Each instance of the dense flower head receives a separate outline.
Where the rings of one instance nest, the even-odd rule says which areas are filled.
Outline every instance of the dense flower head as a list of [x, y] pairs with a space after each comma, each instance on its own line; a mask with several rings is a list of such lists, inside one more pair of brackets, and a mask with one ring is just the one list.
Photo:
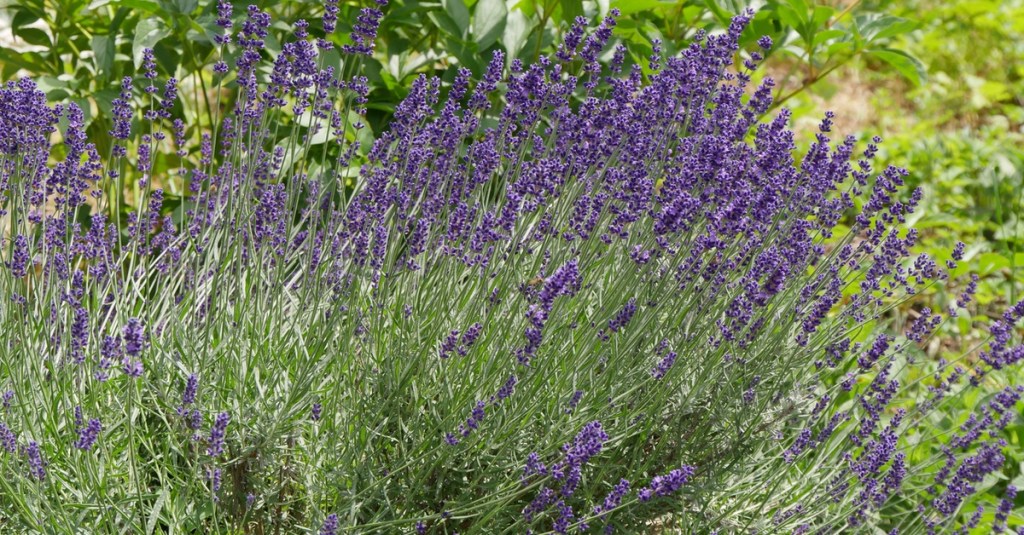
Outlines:
[[224, 449], [224, 442], [226, 434], [226, 429], [231, 418], [229, 412], [221, 412], [216, 417], [211, 429], [206, 452], [208, 456], [215, 457], [223, 453]]
[[681, 468], [675, 469], [664, 475], [655, 476], [651, 481], [649, 486], [637, 492], [641, 501], [647, 501], [653, 496], [662, 497], [667, 496], [676, 492], [692, 478], [696, 471], [696, 467], [685, 465]]
[[78, 433], [79, 437], [75, 444], [76, 448], [87, 451], [90, 450], [97, 440], [102, 429], [102, 425], [99, 419], [94, 418], [89, 420], [87, 424], [79, 428]]
[[[353, 45], [343, 45], [342, 50], [347, 53], [357, 55], [372, 55], [378, 28], [383, 14], [381, 10], [373, 8], [364, 8], [360, 12], [353, 26], [351, 37]], [[379, 0], [377, 3], [381, 6], [385, 6], [388, 0]], [[326, 31], [326, 21], [325, 23], [325, 33]]]
[[332, 513], [326, 517], [319, 531], [320, 535], [336, 535], [339, 528], [339, 519], [337, 514]]
[[29, 441], [25, 449], [25, 453], [28, 463], [28, 469], [30, 476], [39, 481], [45, 480], [46, 475], [47, 462], [43, 457], [40, 446], [36, 441]]

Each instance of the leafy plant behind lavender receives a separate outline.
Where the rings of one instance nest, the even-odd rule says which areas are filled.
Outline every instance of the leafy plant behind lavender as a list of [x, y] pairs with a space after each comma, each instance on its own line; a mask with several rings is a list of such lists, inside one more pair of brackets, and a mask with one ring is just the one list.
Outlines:
[[[610, 41], [626, 46], [625, 66], [640, 65], [645, 76], [651, 75], [646, 63], [656, 40], [672, 55], [698, 31], [718, 31], [727, 27], [731, 18], [751, 4], [759, 10], [740, 38], [741, 46], [753, 46], [758, 37], [769, 35], [778, 43], [770, 52], [770, 70], [779, 73], [774, 106], [804, 92], [830, 92], [823, 81], [860, 58], [872, 58], [886, 75], [898, 74], [917, 85], [924, 75], [919, 61], [897, 45], [896, 40], [918, 26], [874, 6], [855, 3], [844, 9], [811, 4], [803, 0], [666, 2], [561, 0], [557, 2], [488, 0], [428, 2], [396, 0], [388, 11], [374, 54], [362, 60], [370, 97], [364, 133], [385, 130], [398, 103], [406, 96], [410, 83], [421, 74], [439, 77], [446, 92], [462, 67], [482, 76], [494, 51], [529, 62], [553, 52], [578, 17], [602, 18], [612, 6], [624, 11]], [[181, 90], [173, 112], [185, 119], [189, 136], [213, 127], [210, 120], [234, 105], [236, 85], [232, 79], [216, 80], [205, 66], [217, 59], [217, 1], [195, 0], [111, 2], [107, 0], [0, 1], [0, 78], [32, 77], [51, 103], [75, 103], [83, 110], [85, 130], [102, 154], [109, 150], [105, 133], [115, 120], [110, 102], [118, 95], [120, 81], [140, 66], [144, 49], [152, 48], [157, 70], [179, 79]], [[256, 3], [278, 21], [269, 28], [263, 49], [277, 55], [289, 37], [290, 22], [322, 12], [322, 3], [296, 2]], [[348, 45], [348, 32], [359, 13], [359, 2], [338, 4], [340, 32], [325, 35], [318, 26], [310, 28], [311, 35]], [[154, 169], [162, 174], [176, 168], [178, 159], [171, 152], [154, 154]], [[322, 50], [325, 64], [338, 65], [343, 60], [337, 50]], [[273, 134], [275, 143], [292, 135], [291, 125], [283, 122]], [[181, 202], [176, 192], [167, 192], [166, 205]]]
[[[299, 21], [277, 55], [265, 50], [271, 16], [254, 6], [238, 17], [225, 1], [217, 9], [217, 80], [233, 75], [240, 89], [231, 109], [194, 137], [177, 111], [177, 80], [158, 78], [154, 51], [142, 49], [139, 74], [122, 80], [104, 152], [84, 130], [84, 111], [74, 104], [50, 106], [31, 79], [8, 83], [0, 92], [0, 183], [4, 187], [0, 330], [2, 525], [16, 531], [74, 532], [80, 524], [106, 531], [221, 533], [260, 531], [471, 533], [670, 530], [697, 533], [926, 532], [1006, 528], [1015, 488], [988, 513], [964, 508], [965, 500], [1002, 469], [1009, 446], [997, 436], [1017, 411], [1020, 389], [1000, 386], [1024, 356], [1015, 324], [1024, 313], [1020, 302], [991, 324], [988, 342], [925, 376], [913, 350], [972, 299], [969, 289], [949, 311], [926, 311], [904, 332], [864, 331], [923, 288], [943, 284], [965, 251], [959, 244], [946, 260], [911, 254], [918, 234], [904, 223], [920, 202], [920, 193], [902, 191], [905, 169], [871, 169], [879, 141], [833, 140], [828, 112], [810, 149], [797, 161], [786, 109], [771, 113], [773, 81], [752, 88], [751, 75], [773, 43], [762, 37], [735, 70], [740, 35], [755, 14], [744, 11], [722, 32], [699, 35], [675, 55], [654, 47], [645, 67], [626, 67], [622, 45], [603, 63], [617, 13], [590, 27], [580, 20], [553, 54], [528, 63], [496, 51], [479, 80], [462, 68], [445, 93], [438, 79], [421, 76], [410, 85], [388, 128], [373, 139], [359, 138], [370, 101], [360, 65], [372, 51], [384, 6], [362, 9], [344, 46], [310, 35], [310, 24]], [[963, 396], [986, 396], [965, 422], [936, 424], [933, 417]], [[172, 173], [154, 172], [154, 155], [172, 149], [182, 160]], [[327, 35], [337, 30], [339, 7], [328, 1], [320, 24]], [[167, 191], [183, 192], [178, 219], [163, 212]], [[273, 134], [284, 124], [293, 130], [281, 144]], [[323, 60], [330, 49], [345, 59], [340, 66]], [[58, 132], [67, 152], [53, 156]]]

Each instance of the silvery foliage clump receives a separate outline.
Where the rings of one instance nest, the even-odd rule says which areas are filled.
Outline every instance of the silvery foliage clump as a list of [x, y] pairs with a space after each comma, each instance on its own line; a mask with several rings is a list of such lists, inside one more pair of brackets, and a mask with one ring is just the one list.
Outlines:
[[[319, 38], [301, 20], [276, 57], [264, 49], [271, 18], [254, 6], [239, 17], [222, 1], [218, 21], [225, 60], [211, 67], [214, 81], [236, 87], [237, 103], [207, 131], [189, 128], [176, 112], [177, 82], [158, 80], [152, 50], [144, 52], [140, 80], [125, 79], [115, 101], [110, 154], [100, 154], [83, 130], [83, 111], [74, 104], [50, 106], [30, 79], [0, 89], [0, 190], [3, 196], [0, 357], [0, 527], [26, 531], [72, 532], [83, 524], [107, 531], [512, 533], [672, 530], [694, 533], [944, 532], [976, 526], [983, 514], [963, 506], [985, 478], [1001, 472], [1008, 446], [999, 436], [1019, 406], [1020, 390], [993, 386], [1024, 357], [1013, 327], [1024, 313], [1020, 302], [989, 326], [990, 340], [975, 356], [933, 366], [913, 357], [944, 319], [969, 305], [973, 285], [942, 315], [926, 310], [906, 329], [874, 330], [898, 305], [929, 285], [944, 284], [963, 247], [943, 261], [911, 253], [918, 234], [905, 223], [921, 196], [901, 189], [906, 170], [871, 168], [879, 139], [858, 150], [854, 138], [832, 142], [830, 113], [800, 160], [786, 110], [770, 115], [772, 82], [750, 87], [758, 51], [734, 68], [738, 37], [753, 14], [741, 14], [723, 34], [699, 35], [675, 57], [650, 57], [651, 74], [625, 67], [621, 46], [601, 63], [616, 20], [577, 21], [556, 54], [528, 65], [496, 54], [478, 82], [463, 68], [445, 92], [437, 79], [417, 78], [386, 131], [371, 142], [361, 135], [369, 85], [357, 67], [372, 50], [381, 10], [364, 9], [341, 51], [343, 66], [325, 64], [339, 9], [328, 1]], [[934, 415], [960, 394], [976, 391], [990, 394], [961, 425], [936, 426]], [[1015, 491], [1012, 486], [990, 523], [1003, 530]], [[170, 173], [154, 173], [156, 158], [174, 158]]]

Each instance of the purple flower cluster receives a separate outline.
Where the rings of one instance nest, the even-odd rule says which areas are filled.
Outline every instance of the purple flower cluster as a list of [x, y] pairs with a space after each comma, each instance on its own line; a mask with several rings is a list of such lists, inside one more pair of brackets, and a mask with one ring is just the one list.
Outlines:
[[102, 425], [100, 420], [94, 418], [89, 420], [86, 426], [81, 426], [78, 430], [79, 439], [75, 442], [75, 447], [82, 450], [87, 451], [91, 449], [97, 440], [102, 429]]
[[326, 517], [320, 529], [319, 534], [322, 535], [337, 535], [339, 527], [339, 519], [337, 514], [332, 513]]
[[207, 449], [207, 456], [216, 457], [222, 454], [224, 450], [224, 442], [226, 434], [226, 429], [231, 417], [228, 412], [222, 412], [216, 416], [215, 420], [210, 432]]
[[527, 341], [526, 345], [517, 351], [517, 359], [520, 364], [527, 365], [534, 356], [539, 348], [543, 338], [542, 330], [554, 306], [555, 299], [560, 296], [573, 296], [579, 290], [582, 283], [578, 261], [573, 259], [556, 269], [552, 275], [543, 281], [543, 286], [537, 296], [537, 303], [531, 304], [526, 315], [530, 325], [526, 327], [524, 334]]
[[543, 464], [536, 452], [530, 454], [524, 469], [523, 480], [532, 475], [548, 475], [560, 485], [558, 492], [546, 486], [542, 486], [535, 499], [523, 510], [523, 517], [528, 522], [532, 522], [537, 515], [545, 511], [552, 505], [556, 505], [559, 511], [559, 517], [555, 520], [554, 527], [556, 532], [565, 533], [574, 516], [573, 508], [564, 501], [572, 496], [582, 481], [582, 470], [588, 461], [602, 450], [604, 443], [609, 439], [600, 422], [594, 421], [585, 425], [577, 435], [572, 443], [563, 444], [563, 458], [549, 467]]
[[[383, 15], [382, 10], [371, 8], [363, 8], [358, 16], [352, 30], [351, 37], [354, 44], [350, 45], [343, 45], [342, 50], [347, 53], [357, 55], [364, 55], [368, 56], [372, 55], [378, 28]], [[377, 0], [378, 5], [382, 7], [387, 5], [387, 0]]]
[[671, 471], [667, 474], [652, 478], [650, 485], [638, 491], [638, 497], [641, 502], [645, 502], [650, 500], [654, 497], [662, 497], [670, 495], [676, 492], [690, 480], [696, 472], [696, 467], [685, 465], [682, 467]]

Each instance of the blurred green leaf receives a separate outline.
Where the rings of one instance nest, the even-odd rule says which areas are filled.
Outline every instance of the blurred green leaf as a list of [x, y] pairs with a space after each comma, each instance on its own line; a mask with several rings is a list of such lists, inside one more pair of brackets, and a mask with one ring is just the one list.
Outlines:
[[29, 25], [39, 20], [43, 16], [37, 11], [23, 7], [15, 12], [15, 13], [11, 20], [11, 28], [17, 28]]
[[457, 36], [464, 37], [470, 24], [470, 14], [464, 0], [441, 0], [446, 13], [455, 24], [458, 29]]
[[561, 12], [561, 20], [571, 24], [575, 19], [577, 17], [584, 16], [583, 0], [560, 0]]
[[979, 275], [984, 276], [1003, 269], [1009, 268], [1010, 264], [1010, 260], [1001, 254], [993, 252], [989, 252], [978, 255], [977, 262]]
[[176, 14], [189, 15], [198, 7], [198, 0], [161, 0], [160, 4], [167, 12]]
[[536, 22], [529, 20], [520, 10], [513, 10], [507, 16], [502, 38], [508, 58], [511, 59], [515, 58], [526, 43]]
[[473, 38], [480, 50], [486, 49], [498, 39], [504, 31], [508, 12], [503, 0], [480, 0], [475, 7], [473, 25]]
[[444, 12], [436, 11], [431, 11], [427, 13], [427, 18], [437, 26], [440, 30], [449, 35], [460, 39], [464, 36], [464, 32], [454, 20], [454, 19]]
[[215, 36], [222, 34], [222, 29], [216, 23], [216, 17], [211, 14], [205, 14], [191, 21], [191, 28], [188, 35], [192, 40], [203, 42], [213, 45]]
[[91, 46], [94, 56], [94, 60], [97, 72], [101, 73], [105, 78], [110, 76], [116, 52], [114, 40], [110, 36], [98, 35], [92, 36]]
[[13, 29], [14, 34], [29, 44], [39, 46], [52, 46], [50, 36], [44, 31], [38, 28], [24, 27]]
[[154, 48], [156, 44], [165, 38], [171, 35], [171, 32], [162, 19], [156, 18], [143, 18], [136, 26], [132, 49], [133, 51], [133, 61], [136, 68], [140, 67], [142, 60], [143, 50], [147, 48]]
[[884, 48], [886, 49], [872, 49], [868, 51], [869, 54], [885, 62], [894, 68], [898, 72], [916, 86], [920, 86], [928, 76], [924, 67], [918, 59], [911, 56], [905, 52], [899, 50]]
[[809, 21], [815, 31], [820, 28], [824, 28], [835, 12], [835, 10], [829, 6], [819, 5], [814, 7], [812, 15]]
[[675, 2], [671, 0], [612, 0], [609, 7], [618, 8], [623, 18], [629, 15], [640, 12], [658, 9], [658, 8], [675, 5]]
[[902, 18], [890, 16], [883, 16], [868, 23], [861, 28], [862, 33], [871, 41], [878, 41], [887, 39], [913, 31], [917, 27], [917, 23]]
[[718, 0], [706, 0], [706, 5], [723, 27], [727, 27], [735, 14], [720, 6]]
[[838, 29], [829, 29], [816, 33], [813, 40], [813, 46], [817, 47], [831, 40], [841, 38], [847, 35], [846, 31]]

